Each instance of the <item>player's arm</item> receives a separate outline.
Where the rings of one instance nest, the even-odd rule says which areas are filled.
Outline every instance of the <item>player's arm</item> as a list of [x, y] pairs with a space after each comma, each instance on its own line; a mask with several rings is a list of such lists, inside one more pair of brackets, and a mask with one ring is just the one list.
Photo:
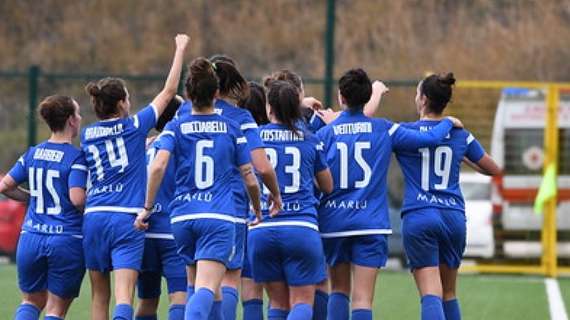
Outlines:
[[454, 117], [448, 116], [430, 130], [426, 132], [422, 132], [418, 130], [405, 128], [396, 123], [392, 125], [388, 132], [392, 139], [394, 148], [398, 150], [415, 150], [422, 147], [429, 147], [437, 145], [447, 136], [453, 127], [459, 128], [463, 128], [463, 125], [461, 121]]
[[254, 225], [262, 221], [261, 220], [261, 206], [260, 199], [261, 197], [259, 185], [254, 173], [253, 174], [253, 169], [250, 163], [246, 163], [239, 167], [241, 176], [248, 193], [252, 206], [254, 212], [256, 216], [255, 220], [250, 224]]
[[270, 192], [269, 201], [269, 205], [276, 209], [278, 213], [282, 208], [282, 201], [279, 187], [277, 179], [276, 174], [271, 164], [268, 159], [266, 152], [263, 148], [258, 148], [251, 151], [251, 158], [253, 166], [261, 178], [262, 181], [269, 190]]
[[171, 100], [176, 94], [183, 65], [184, 53], [190, 40], [190, 37], [184, 34], [178, 34], [175, 39], [176, 44], [176, 48], [171, 68], [163, 88], [161, 92], [155, 97], [152, 103], [156, 111], [157, 119], [162, 114]]
[[315, 177], [316, 179], [316, 183], [319, 190], [324, 193], [327, 194], [331, 193], [333, 190], [333, 180], [332, 175], [329, 168], [324, 169], [318, 172], [317, 173]]
[[467, 138], [467, 144], [468, 144], [465, 156], [463, 161], [469, 166], [478, 172], [485, 175], [492, 176], [497, 175], [501, 173], [501, 169], [499, 167], [489, 154], [486, 153], [484, 149], [479, 142], [471, 133]]
[[0, 193], [13, 200], [21, 202], [28, 202], [30, 196], [29, 191], [22, 188], [18, 187], [18, 183], [8, 174], [3, 177], [3, 178], [0, 182]]
[[148, 222], [145, 221], [150, 215], [154, 206], [157, 193], [164, 176], [170, 157], [170, 151], [162, 149], [158, 151], [158, 152], [149, 169], [147, 187], [146, 196], [143, 209], [138, 214], [134, 224], [135, 228], [139, 230], [146, 230], [148, 227]]
[[85, 203], [86, 197], [85, 189], [78, 187], [74, 187], [69, 189], [69, 195], [71, 203], [81, 212], [83, 212], [85, 207]]
[[363, 113], [369, 117], [373, 117], [380, 105], [381, 100], [384, 95], [389, 92], [389, 88], [382, 82], [377, 80], [372, 85], [372, 94], [370, 99], [368, 103], [364, 106]]

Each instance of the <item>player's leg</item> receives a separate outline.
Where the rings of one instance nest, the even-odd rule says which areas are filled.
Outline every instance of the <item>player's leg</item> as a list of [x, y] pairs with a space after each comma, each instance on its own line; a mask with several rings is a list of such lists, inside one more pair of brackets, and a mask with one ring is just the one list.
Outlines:
[[247, 233], [247, 225], [244, 223], [235, 223], [235, 250], [233, 256], [228, 265], [228, 269], [222, 282], [222, 290], [223, 298], [222, 303], [224, 318], [226, 320], [236, 320], [236, 310], [239, 299], [239, 286], [241, 282], [241, 274], [244, 258], [245, 245]]
[[83, 249], [86, 267], [89, 271], [89, 275], [91, 286], [91, 320], [107, 320], [109, 317], [109, 306], [111, 295], [110, 280], [111, 260], [112, 224], [110, 220], [112, 213], [98, 212], [84, 215], [83, 228]]
[[53, 317], [48, 319], [63, 319], [67, 313], [68, 309], [74, 298], [78, 297], [85, 272], [85, 265], [83, 257], [83, 250], [82, 239], [70, 236], [49, 236], [47, 239], [47, 246], [49, 247], [48, 260], [48, 299], [46, 309], [46, 315]]
[[404, 248], [410, 264], [421, 299], [421, 316], [422, 320], [445, 320], [442, 301], [442, 288], [439, 270], [439, 240], [437, 235], [441, 233], [439, 217], [439, 212], [432, 210], [416, 210], [418, 211], [408, 212], [403, 216], [402, 227], [402, 232]]
[[347, 237], [331, 238], [323, 239], [323, 245], [327, 263], [329, 267], [330, 285], [330, 293], [327, 310], [327, 315], [329, 320], [345, 320], [349, 319], [350, 307], [351, 277], [350, 256], [351, 258], [351, 239]]
[[290, 298], [289, 289], [287, 285], [284, 281], [270, 281], [263, 284], [269, 298], [269, 302], [268, 319], [273, 320], [282, 320], [286, 319], [289, 313], [290, 309]]
[[[154, 271], [144, 271], [139, 274], [137, 284], [137, 289], [139, 301], [138, 300], [137, 309], [135, 315], [135, 320], [157, 320], [157, 312], [161, 290], [161, 273]], [[145, 256], [147, 251], [145, 249]]]
[[317, 231], [303, 227], [286, 227], [279, 228], [281, 243], [281, 251], [285, 252], [283, 260], [283, 267], [286, 281], [289, 286], [290, 300], [291, 309], [288, 319], [297, 320], [313, 318], [313, 307], [315, 296], [316, 284], [323, 282], [326, 278], [326, 274], [323, 267], [324, 255], [321, 238]]
[[109, 305], [111, 296], [110, 277], [109, 271], [104, 273], [99, 271], [93, 270], [89, 270], [89, 274], [91, 286], [92, 299], [91, 300], [91, 320], [107, 320], [109, 317]]
[[372, 308], [374, 297], [376, 280], [379, 268], [385, 267], [388, 256], [388, 240], [387, 235], [365, 235], [352, 238], [352, 254], [351, 258], [352, 266], [353, 285], [352, 290], [352, 319], [357, 320], [369, 320], [373, 319]]
[[135, 313], [135, 320], [157, 320], [157, 311], [159, 303], [159, 299], [161, 294], [161, 273], [160, 244], [158, 239], [145, 238], [144, 251], [141, 271], [139, 274], [137, 282], [137, 294], [139, 299]]
[[273, 320], [284, 319], [286, 318], [290, 308], [289, 303], [289, 291], [283, 273], [283, 265], [281, 252], [279, 248], [279, 243], [275, 228], [257, 228], [249, 230], [248, 234], [247, 245], [248, 258], [251, 262], [251, 274], [255, 282], [262, 283], [269, 297], [269, 305], [268, 318]]
[[137, 282], [139, 271], [141, 269], [145, 243], [145, 236], [143, 231], [136, 230], [133, 226], [135, 216], [124, 214], [114, 214], [112, 218], [114, 223], [114, 235], [111, 250], [111, 258], [114, 274], [114, 281], [115, 308], [112, 319], [131, 320], [134, 315], [133, 304], [134, 290]]
[[177, 252], [176, 243], [172, 240], [158, 240], [160, 245], [160, 259], [162, 266], [162, 273], [166, 281], [170, 304], [169, 307], [169, 320], [184, 320], [184, 315], [185, 306], [187, 299], [187, 279], [185, 262], [184, 261]]
[[447, 320], [457, 320], [461, 319], [461, 314], [459, 302], [456, 296], [456, 290], [457, 272], [465, 249], [466, 241], [466, 222], [464, 213], [456, 210], [446, 210], [441, 212], [444, 223], [443, 227], [445, 235], [440, 242], [440, 275], [442, 283], [443, 295], [443, 308]]
[[313, 307], [313, 320], [327, 320], [327, 311], [329, 299], [330, 285], [329, 278], [327, 270], [326, 261], [323, 261], [323, 266], [325, 275], [327, 275], [327, 279], [323, 281], [316, 286], [315, 293], [315, 299]]
[[242, 308], [243, 312], [242, 317], [243, 320], [263, 320], [263, 286], [255, 282], [250, 274], [250, 276], [244, 277], [242, 275], [241, 282], [241, 290]]
[[247, 236], [246, 238], [244, 252], [244, 259], [241, 277], [241, 284], [242, 316], [242, 320], [263, 320], [263, 286], [253, 280], [253, 276], [251, 262], [249, 259], [248, 255]]
[[[218, 220], [214, 221], [207, 219], [184, 222], [189, 225], [184, 230], [188, 230], [195, 241], [191, 241], [195, 247], [195, 253], [192, 258], [197, 261], [196, 266], [195, 293], [187, 302], [185, 313], [185, 318], [190, 319], [213, 319], [211, 320], [223, 319], [221, 304], [222, 300], [221, 287], [221, 283], [225, 273], [233, 251], [235, 232], [235, 225], [232, 223]], [[173, 230], [180, 253], [182, 251], [180, 247], [179, 238], [181, 234], [174, 226], [179, 223], [174, 223]]]
[[26, 232], [21, 235], [18, 244], [16, 260], [18, 272], [18, 282], [22, 295], [22, 302], [17, 308], [14, 315], [14, 320], [27, 319], [39, 319], [40, 314], [46, 305], [47, 297], [47, 259], [42, 252], [43, 242], [43, 236]]

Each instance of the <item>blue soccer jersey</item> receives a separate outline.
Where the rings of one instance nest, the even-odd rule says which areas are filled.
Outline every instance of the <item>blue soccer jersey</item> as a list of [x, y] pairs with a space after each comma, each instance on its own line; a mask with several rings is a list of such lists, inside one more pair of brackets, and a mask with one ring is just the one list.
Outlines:
[[[447, 137], [439, 144], [429, 147], [422, 147], [401, 145], [395, 148], [396, 154], [405, 178], [405, 189], [402, 213], [416, 209], [429, 207], [433, 208], [454, 209], [464, 211], [464, 203], [459, 184], [460, 165], [465, 157], [476, 164], [486, 153], [479, 142], [467, 131], [463, 129], [453, 129]], [[431, 132], [441, 121], [421, 120], [416, 122], [404, 124], [401, 126], [421, 132]]]
[[46, 141], [30, 149], [21, 157], [8, 174], [19, 184], [27, 181], [30, 189], [30, 201], [22, 230], [28, 232], [47, 234], [81, 235], [82, 221], [82, 213], [71, 202], [68, 190], [75, 187], [86, 188], [87, 169], [84, 155], [82, 151], [70, 144], [64, 143], [54, 143]]
[[314, 178], [317, 173], [328, 168], [323, 150], [324, 146], [315, 135], [305, 130], [301, 130], [296, 134], [285, 126], [278, 124], [269, 124], [261, 127], [260, 132], [261, 139], [265, 145], [265, 150], [276, 173], [283, 201], [283, 209], [275, 218], [269, 218], [269, 209], [267, 203], [269, 191], [264, 185], [262, 201], [262, 209], [264, 220], [271, 221], [294, 220], [312, 222], [316, 229], [317, 217], [317, 210], [318, 201], [314, 193]]
[[[238, 124], [226, 118], [216, 114], [210, 115], [192, 115], [188, 113], [169, 123], [160, 136], [160, 149], [169, 151], [175, 159], [176, 167], [176, 190], [174, 199], [170, 206], [172, 222], [202, 218], [217, 218], [234, 222], [237, 215], [232, 189], [237, 167], [250, 162], [249, 150], [247, 146], [247, 139], [243, 136]], [[230, 217], [225, 218], [219, 214]]]
[[[146, 238], [163, 238], [167, 235], [171, 236], [172, 233], [170, 225], [169, 206], [174, 197], [176, 189], [175, 177], [176, 173], [176, 165], [174, 157], [170, 157], [168, 164], [165, 171], [163, 179], [156, 196], [152, 214], [149, 219], [149, 227], [146, 231]], [[147, 164], [150, 166], [160, 148], [160, 142], [157, 138], [147, 150]]]
[[[215, 112], [220, 115], [238, 123], [240, 129], [247, 140], [247, 145], [250, 151], [259, 148], [263, 148], [263, 144], [259, 136], [258, 126], [249, 111], [231, 104], [224, 100], [218, 99], [215, 102]], [[232, 183], [232, 190], [234, 195], [234, 199], [236, 203], [236, 209], [239, 217], [246, 218], [249, 211], [249, 199], [244, 185], [242, 181], [237, 168], [235, 170], [235, 177]], [[178, 115], [183, 115], [191, 113], [192, 104], [191, 101], [185, 101], [185, 103], [179, 108]]]
[[100, 212], [107, 212], [137, 214], [144, 205], [145, 194], [146, 174], [145, 144], [148, 133], [155, 125], [158, 116], [153, 106], [149, 105], [132, 117], [111, 119], [96, 122], [83, 130], [81, 136], [81, 144], [86, 156], [91, 186], [88, 190], [85, 213]]
[[343, 111], [340, 116], [331, 123], [318, 131], [317, 135], [324, 142], [327, 162], [330, 167], [334, 182], [334, 188], [332, 193], [322, 197], [319, 209], [319, 227], [323, 238], [378, 234], [390, 234], [391, 230], [388, 212], [387, 195], [387, 174], [393, 147], [403, 145], [414, 146], [418, 147], [437, 144], [447, 134], [452, 127], [451, 121], [445, 120], [432, 131], [424, 133], [403, 128], [384, 119], [370, 118], [359, 112]]

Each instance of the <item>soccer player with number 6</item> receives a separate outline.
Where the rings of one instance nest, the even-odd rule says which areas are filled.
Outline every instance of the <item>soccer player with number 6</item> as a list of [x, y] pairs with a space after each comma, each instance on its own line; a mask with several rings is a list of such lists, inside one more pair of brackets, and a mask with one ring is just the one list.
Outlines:
[[328, 306], [328, 319], [337, 320], [349, 320], [349, 296], [352, 291], [352, 320], [372, 320], [372, 304], [378, 268], [385, 266], [388, 254], [387, 235], [391, 233], [387, 201], [387, 173], [393, 148], [397, 146], [416, 148], [434, 145], [442, 140], [448, 133], [454, 124], [460, 125], [459, 121], [453, 118], [444, 120], [430, 132], [423, 133], [403, 128], [387, 120], [366, 117], [363, 112], [364, 105], [369, 101], [372, 93], [372, 84], [364, 69], [352, 69], [345, 73], [339, 81], [339, 102], [344, 110], [334, 121], [317, 132], [318, 137], [324, 142], [327, 160], [334, 178], [335, 187], [332, 193], [323, 196], [319, 210], [319, 226], [324, 245], [325, 253], [330, 272], [331, 290]]
[[[15, 200], [24, 202], [30, 200], [17, 250], [18, 283], [23, 294], [23, 299], [14, 316], [14, 320], [38, 320], [42, 309], [46, 309], [45, 319], [52, 320], [63, 319], [73, 299], [78, 296], [85, 271], [81, 230], [87, 174], [83, 152], [72, 145], [72, 140], [79, 134], [81, 119], [79, 112], [79, 105], [72, 98], [65, 96], [51, 96], [44, 99], [39, 106], [40, 114], [49, 127], [52, 133], [48, 140], [30, 148], [18, 161], [0, 183], [0, 192]], [[16, 186], [24, 182], [28, 183], [30, 190], [29, 194]]]
[[[258, 223], [261, 216], [259, 187], [250, 162], [250, 154], [246, 139], [237, 123], [216, 113], [214, 109], [213, 101], [218, 88], [218, 80], [212, 64], [204, 58], [197, 58], [192, 62], [186, 85], [187, 94], [192, 101], [192, 111], [184, 113], [177, 119], [167, 124], [159, 139], [159, 150], [150, 168], [145, 207], [138, 215], [134, 225], [138, 229], [146, 229], [149, 225], [144, 221], [148, 218], [170, 157], [174, 157], [176, 165], [176, 190], [174, 199], [171, 203], [171, 225], [178, 251], [187, 264], [188, 283], [194, 285], [196, 291], [188, 300], [185, 311], [185, 319], [223, 319], [221, 300], [222, 296], [220, 284], [235, 251], [235, 222], [238, 215], [232, 191], [236, 166], [250, 197], [253, 209], [257, 214], [257, 220], [253, 223]], [[196, 263], [196, 275], [194, 283], [192, 267]]]
[[[421, 320], [457, 320], [461, 318], [459, 305], [455, 294], [457, 273], [466, 244], [466, 232], [465, 207], [459, 184], [459, 174], [463, 160], [482, 174], [495, 175], [500, 173], [500, 169], [471, 133], [463, 129], [454, 129], [440, 143], [431, 146], [413, 147], [402, 145], [396, 146], [395, 151], [405, 178], [405, 188], [402, 212], [402, 231], [404, 247], [421, 297]], [[441, 123], [444, 118], [442, 114], [452, 96], [452, 87], [455, 82], [454, 74], [450, 73], [444, 76], [430, 75], [418, 84], [415, 101], [420, 120], [416, 122], [402, 125], [403, 127], [421, 132], [433, 132]]]
[[116, 306], [113, 319], [130, 320], [134, 317], [132, 305], [134, 289], [142, 262], [145, 234], [132, 227], [136, 215], [143, 207], [145, 194], [142, 186], [146, 184], [145, 144], [147, 135], [176, 93], [182, 68], [184, 53], [189, 41], [188, 35], [176, 35], [176, 49], [171, 68], [163, 89], [154, 99], [152, 103], [133, 116], [129, 116], [130, 105], [128, 92], [123, 80], [115, 78], [106, 78], [96, 82], [89, 83], [86, 88], [91, 97], [95, 113], [100, 120], [84, 129], [81, 135], [81, 144], [86, 156], [91, 185], [87, 197], [83, 229], [85, 258], [92, 285], [92, 320], [107, 319], [110, 299], [110, 271], [115, 271], [115, 296]]

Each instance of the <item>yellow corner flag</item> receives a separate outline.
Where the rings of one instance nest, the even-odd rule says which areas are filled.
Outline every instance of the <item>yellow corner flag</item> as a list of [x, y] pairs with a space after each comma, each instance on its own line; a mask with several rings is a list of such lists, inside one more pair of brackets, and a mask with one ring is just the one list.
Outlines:
[[556, 163], [551, 163], [547, 168], [544, 174], [539, 191], [535, 199], [534, 206], [534, 210], [535, 214], [539, 214], [543, 213], [544, 207], [546, 202], [551, 199], [555, 197], [557, 193], [557, 182]]

